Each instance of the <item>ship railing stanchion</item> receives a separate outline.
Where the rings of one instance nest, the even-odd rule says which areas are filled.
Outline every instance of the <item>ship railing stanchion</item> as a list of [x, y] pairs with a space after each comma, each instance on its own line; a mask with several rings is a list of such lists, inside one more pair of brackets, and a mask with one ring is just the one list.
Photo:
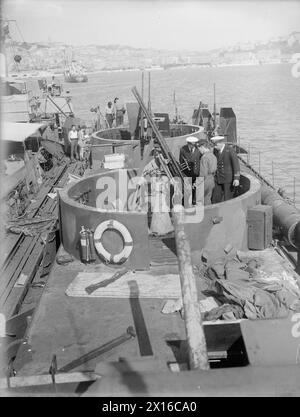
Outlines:
[[49, 374], [50, 372], [53, 388], [55, 393], [57, 393], [56, 381], [55, 377], [57, 372], [57, 358], [55, 354], [54, 354], [52, 358], [49, 370]]

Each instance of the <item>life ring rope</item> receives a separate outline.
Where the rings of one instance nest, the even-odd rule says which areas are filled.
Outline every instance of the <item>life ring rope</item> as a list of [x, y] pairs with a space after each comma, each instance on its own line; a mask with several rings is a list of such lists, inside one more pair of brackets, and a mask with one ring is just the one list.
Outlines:
[[[100, 256], [102, 256], [107, 263], [111, 263], [116, 264], [125, 262], [129, 257], [132, 251], [133, 247], [133, 240], [131, 235], [128, 229], [121, 223], [116, 220], [108, 220], [99, 224], [95, 230], [94, 235], [94, 241], [95, 247]], [[121, 234], [124, 243], [122, 251], [119, 253], [114, 255], [108, 252], [104, 247], [102, 243], [102, 239], [103, 233], [107, 230], [112, 230], [112, 229], [117, 231]]]

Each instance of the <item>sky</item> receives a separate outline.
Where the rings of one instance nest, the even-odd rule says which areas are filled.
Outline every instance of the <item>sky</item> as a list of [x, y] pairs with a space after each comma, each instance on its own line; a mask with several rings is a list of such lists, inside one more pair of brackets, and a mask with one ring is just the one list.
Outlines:
[[[300, 31], [300, 0], [262, 0], [258, 1], [250, 0], [209, 0], [109, 0], [2, 0], [2, 15], [8, 19], [16, 19], [23, 37], [27, 42], [48, 41], [54, 41], [77, 45], [98, 44], [102, 45], [113, 44], [127, 45], [138, 48], [173, 49], [186, 49], [198, 51], [204, 51], [249, 41], [266, 40], [277, 36], [286, 35], [293, 31]], [[13, 38], [21, 41], [21, 36], [11, 24]]]

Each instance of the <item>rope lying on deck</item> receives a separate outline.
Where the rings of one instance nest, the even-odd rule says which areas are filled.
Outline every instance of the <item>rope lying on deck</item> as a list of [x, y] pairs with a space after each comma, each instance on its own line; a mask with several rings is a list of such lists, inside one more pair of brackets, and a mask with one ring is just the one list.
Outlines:
[[33, 236], [37, 234], [37, 233], [41, 233], [52, 229], [57, 220], [57, 216], [49, 218], [43, 219], [44, 218], [34, 219], [24, 219], [17, 221], [12, 220], [6, 227], [6, 231], [10, 233], [17, 234], [23, 233], [26, 236]]

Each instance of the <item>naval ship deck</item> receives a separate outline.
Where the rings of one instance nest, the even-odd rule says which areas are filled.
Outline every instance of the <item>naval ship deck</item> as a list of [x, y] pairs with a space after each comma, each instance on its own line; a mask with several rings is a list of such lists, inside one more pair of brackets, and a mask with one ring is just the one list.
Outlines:
[[[101, 375], [101, 364], [116, 363], [122, 358], [135, 363], [142, 360], [146, 365], [149, 358], [157, 359], [162, 367], [171, 364], [186, 364], [187, 356], [183, 341], [186, 339], [185, 323], [180, 313], [162, 314], [161, 310], [166, 300], [177, 298], [173, 296], [166, 297], [161, 291], [160, 297], [142, 296], [137, 297], [127, 293], [120, 297], [112, 296], [87, 295], [69, 291], [79, 274], [86, 273], [87, 287], [91, 282], [89, 277], [96, 273], [100, 279], [105, 275], [112, 278], [117, 269], [101, 264], [84, 264], [75, 259], [66, 265], [54, 263], [36, 310], [14, 362], [14, 368], [19, 376], [48, 375], [51, 362], [56, 354], [58, 371], [69, 363], [123, 335], [129, 326], [133, 326], [137, 336], [75, 368], [74, 371], [93, 372], [96, 368]], [[211, 367], [233, 367], [237, 366], [247, 368], [249, 362], [240, 324], [248, 319], [230, 321], [222, 320], [204, 322], [204, 328]], [[142, 273], [149, 282], [169, 274], [178, 275], [178, 268], [174, 236], [171, 234], [165, 237], [149, 237], [151, 258], [150, 269]], [[276, 265], [284, 271], [294, 272], [293, 266], [280, 251], [266, 249], [258, 252], [265, 260], [270, 271]], [[135, 292], [137, 287], [133, 276], [141, 271], [130, 271], [132, 282], [131, 290]], [[199, 299], [201, 297], [201, 279], [196, 279]], [[61, 246], [57, 256], [66, 254]], [[23, 313], [29, 308], [25, 302], [22, 308]], [[102, 391], [98, 395], [110, 395], [107, 391]], [[37, 288], [31, 288], [31, 293], [36, 292]], [[156, 286], [156, 293], [160, 292]], [[154, 362], [149, 362], [151, 367]]]
[[[55, 263], [51, 272], [29, 329], [27, 336], [28, 344], [24, 344], [20, 349], [14, 365], [19, 375], [32, 375], [48, 373], [52, 357], [56, 353], [58, 369], [96, 348], [123, 334], [130, 325], [136, 329], [136, 338], [132, 339], [97, 358], [77, 368], [76, 371], [93, 371], [98, 361], [117, 361], [120, 357], [132, 359], [153, 356], [167, 363], [177, 362], [182, 363], [186, 361], [180, 347], [180, 342], [186, 338], [184, 321], [179, 313], [169, 314], [162, 314], [161, 310], [166, 298], [138, 298], [86, 297], [74, 297], [66, 295], [66, 290], [75, 278], [77, 274], [84, 271], [90, 273], [97, 271], [100, 275], [107, 272], [113, 275], [117, 270], [103, 265], [85, 265], [76, 260], [64, 266]], [[219, 350], [221, 358], [241, 336], [239, 325], [228, 323], [218, 325], [204, 326], [208, 329], [206, 332], [208, 349], [216, 357]], [[151, 277], [173, 273], [178, 274], [177, 258], [170, 248], [163, 244], [161, 240], [152, 238], [151, 243], [151, 252], [154, 265], [145, 274], [151, 281]], [[226, 331], [220, 331], [220, 326], [226, 326]], [[64, 253], [61, 247], [58, 254]]]
[[[136, 329], [136, 337], [92, 360], [78, 367], [75, 371], [93, 371], [98, 361], [117, 361], [120, 357], [134, 359], [153, 356], [167, 363], [185, 363], [186, 359], [179, 342], [185, 340], [185, 325], [180, 313], [166, 314], [161, 313], [165, 298], [124, 297], [120, 298], [92, 296], [70, 296], [66, 294], [67, 289], [79, 273], [86, 272], [88, 276], [95, 271], [100, 276], [108, 272], [112, 276], [117, 270], [103, 265], [86, 265], [77, 260], [65, 265], [54, 264], [26, 337], [27, 343], [21, 346], [14, 364], [18, 375], [32, 375], [48, 373], [53, 354], [57, 356], [57, 367], [60, 368], [83, 355], [123, 334], [129, 325]], [[240, 321], [227, 321], [205, 322], [205, 331], [210, 359], [217, 358], [229, 358], [230, 354], [240, 354], [239, 365], [245, 361], [245, 355], [242, 351]], [[177, 258], [174, 252], [174, 241], [171, 236], [167, 245], [159, 238], [151, 238], [150, 243], [152, 264], [149, 271], [143, 272], [149, 280], [172, 273], [178, 274]], [[266, 253], [266, 262], [271, 267], [276, 264], [286, 271], [292, 271], [291, 265], [275, 251], [266, 250], [259, 252], [260, 256]], [[197, 278], [198, 292], [201, 298], [201, 280]], [[62, 246], [57, 255], [64, 254]], [[226, 361], [222, 363], [226, 367]]]

